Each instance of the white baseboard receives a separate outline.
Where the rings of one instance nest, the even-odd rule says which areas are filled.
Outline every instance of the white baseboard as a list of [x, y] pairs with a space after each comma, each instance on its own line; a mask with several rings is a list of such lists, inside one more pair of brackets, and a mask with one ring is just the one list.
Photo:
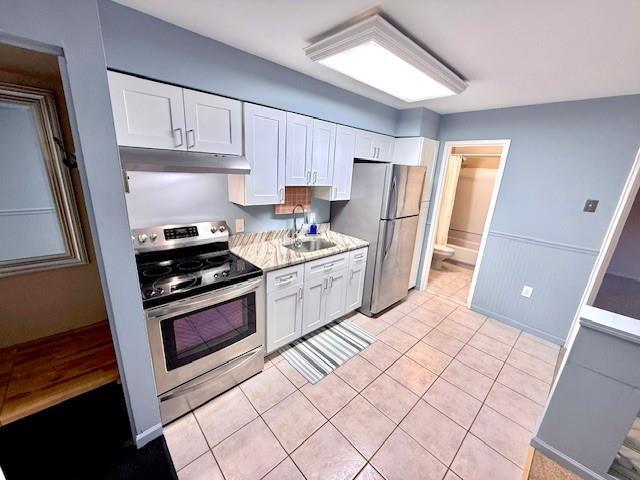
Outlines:
[[161, 423], [159, 423], [141, 433], [136, 435], [135, 443], [137, 448], [139, 449], [141, 448], [151, 441], [161, 436], [163, 432]]

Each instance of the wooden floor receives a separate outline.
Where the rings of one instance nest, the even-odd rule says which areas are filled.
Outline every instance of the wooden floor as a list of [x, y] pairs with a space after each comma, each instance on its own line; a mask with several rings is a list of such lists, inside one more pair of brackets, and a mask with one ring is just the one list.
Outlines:
[[119, 378], [110, 330], [106, 321], [96, 324], [0, 350], [0, 425], [4, 425], [40, 411], [91, 390], [114, 381]]

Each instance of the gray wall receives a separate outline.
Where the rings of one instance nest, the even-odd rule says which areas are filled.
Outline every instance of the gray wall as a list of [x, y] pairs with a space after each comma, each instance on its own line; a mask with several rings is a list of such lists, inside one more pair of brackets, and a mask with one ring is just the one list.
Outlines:
[[[245, 219], [245, 231], [250, 232], [265, 231], [292, 227], [292, 219], [290, 215], [274, 215], [274, 205], [242, 207], [228, 201], [227, 186], [227, 176], [220, 174], [163, 173], [145, 172], [129, 172], [130, 182], [130, 192], [126, 196], [130, 224], [132, 228], [141, 228], [156, 225], [216, 220], [227, 220], [232, 232], [236, 232], [234, 219], [241, 218]], [[315, 214], [317, 223], [330, 222], [329, 201], [313, 199], [312, 210]]]
[[395, 136], [404, 137], [420, 136], [433, 139], [437, 139], [438, 132], [441, 115], [422, 107], [412, 108], [413, 109], [399, 110], [395, 130]]
[[134, 437], [141, 443], [160, 433], [160, 421], [153, 374], [134, 258], [130, 237], [114, 128], [111, 119], [111, 111], [101, 34], [96, 3], [88, 0], [60, 0], [53, 2], [42, 0], [0, 0], [0, 41], [8, 35], [20, 42], [26, 41], [63, 48], [67, 64], [68, 82], [65, 87], [82, 181], [110, 324], [115, 341], [122, 382], [125, 390]]
[[[441, 141], [438, 170], [446, 141], [492, 139], [511, 139], [511, 145], [473, 301], [473, 308], [562, 344], [567, 334], [592, 267], [640, 143], [640, 95], [628, 96], [445, 115], [441, 117], [439, 135]], [[597, 212], [593, 214], [581, 212], [586, 198], [601, 200]], [[519, 296], [523, 283], [535, 288], [529, 300]]]
[[390, 135], [394, 135], [398, 110], [344, 90], [282, 66], [120, 5], [107, 0], [99, 0], [99, 8], [108, 67], [153, 78], [159, 80], [290, 111], [313, 116], [330, 121]]

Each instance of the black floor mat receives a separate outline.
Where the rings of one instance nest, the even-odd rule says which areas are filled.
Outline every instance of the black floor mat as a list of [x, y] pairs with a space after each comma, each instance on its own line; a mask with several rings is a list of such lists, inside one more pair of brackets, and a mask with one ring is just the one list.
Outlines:
[[139, 450], [132, 445], [128, 418], [121, 385], [111, 384], [75, 398], [39, 413], [0, 428], [0, 466], [8, 480], [48, 478], [81, 479], [178, 479], [163, 436], [158, 438]]

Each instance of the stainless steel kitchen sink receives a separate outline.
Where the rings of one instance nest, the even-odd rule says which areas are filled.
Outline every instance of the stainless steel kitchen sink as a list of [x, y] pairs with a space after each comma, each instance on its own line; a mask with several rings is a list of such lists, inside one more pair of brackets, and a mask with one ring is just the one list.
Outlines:
[[289, 249], [296, 251], [303, 252], [311, 252], [326, 249], [334, 246], [336, 244], [324, 238], [301, 238], [303, 239], [298, 239], [285, 244], [284, 246]]

